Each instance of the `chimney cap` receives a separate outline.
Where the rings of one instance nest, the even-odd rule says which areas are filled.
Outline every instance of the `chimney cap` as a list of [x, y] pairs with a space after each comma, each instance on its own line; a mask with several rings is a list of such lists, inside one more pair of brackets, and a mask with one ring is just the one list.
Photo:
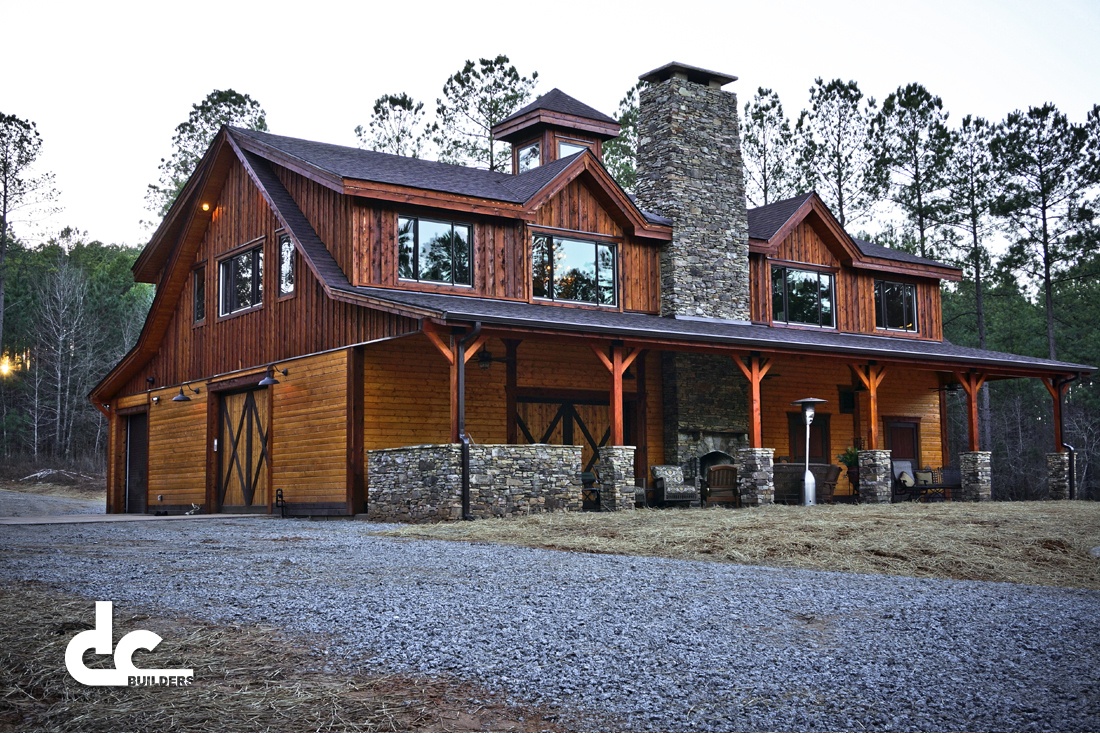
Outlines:
[[691, 82], [705, 86], [712, 86], [718, 88], [738, 79], [738, 77], [677, 62], [671, 62], [658, 68], [641, 75], [639, 79], [648, 83], [655, 84], [676, 77], [683, 78]]

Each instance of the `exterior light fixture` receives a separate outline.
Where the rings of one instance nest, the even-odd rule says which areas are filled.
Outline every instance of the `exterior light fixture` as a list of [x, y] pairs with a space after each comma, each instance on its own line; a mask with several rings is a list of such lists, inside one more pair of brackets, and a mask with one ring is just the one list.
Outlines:
[[152, 398], [152, 403], [155, 404], [159, 404], [160, 400], [160, 396], [155, 396], [153, 397]]
[[208, 212], [209, 211], [211, 207], [209, 203], [207, 202], [203, 202], [201, 207], [204, 212]]
[[[180, 386], [179, 394], [172, 398], [172, 402], [185, 402], [190, 401], [190, 397], [185, 394], [184, 390], [184, 386]], [[187, 384], [187, 388], [193, 393], [197, 395], [201, 392], [198, 388], [194, 388]]]
[[489, 370], [494, 362], [507, 363], [507, 358], [494, 358], [487, 348], [484, 348], [478, 352], [478, 365], [482, 370]]
[[155, 377], [149, 375], [146, 379], [147, 384], [152, 385], [156, 382]]
[[269, 365], [263, 379], [258, 382], [258, 386], [272, 386], [280, 383], [278, 379], [275, 376], [276, 370], [284, 376], [288, 376], [289, 370], [285, 368], [280, 370], [274, 365]]
[[810, 430], [815, 414], [815, 404], [827, 402], [826, 400], [817, 398], [803, 398], [790, 403], [801, 407], [806, 428], [804, 488], [803, 506], [811, 506], [816, 504], [816, 481], [809, 467], [810, 463]]

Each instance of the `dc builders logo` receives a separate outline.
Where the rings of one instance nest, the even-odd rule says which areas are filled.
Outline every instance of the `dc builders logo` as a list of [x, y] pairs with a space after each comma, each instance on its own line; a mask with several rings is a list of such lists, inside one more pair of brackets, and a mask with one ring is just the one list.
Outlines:
[[97, 601], [95, 605], [95, 625], [93, 629], [81, 632], [71, 639], [66, 649], [65, 662], [69, 674], [78, 682], [90, 686], [190, 686], [193, 682], [193, 669], [139, 669], [133, 665], [132, 656], [137, 649], [152, 651], [163, 639], [155, 633], [147, 630], [138, 629], [123, 636], [113, 651], [114, 669], [89, 669], [83, 662], [84, 652], [93, 648], [96, 654], [107, 655], [112, 653], [113, 605], [112, 601]]

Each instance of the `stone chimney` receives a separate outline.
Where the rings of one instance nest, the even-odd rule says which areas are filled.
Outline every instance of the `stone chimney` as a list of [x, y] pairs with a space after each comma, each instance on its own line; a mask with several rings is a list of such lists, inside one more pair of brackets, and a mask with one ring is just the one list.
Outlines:
[[637, 153], [637, 200], [641, 209], [670, 218], [673, 223], [673, 242], [661, 253], [661, 315], [749, 320], [748, 227], [736, 95], [720, 88], [737, 78], [674, 62], [640, 76], [649, 86], [640, 92], [639, 123], [639, 145]]
[[[736, 95], [720, 89], [737, 78], [673, 62], [639, 77], [649, 85], [640, 93], [637, 201], [641, 209], [672, 219], [673, 240], [660, 254], [662, 316], [750, 320], [748, 228]], [[746, 446], [747, 407], [742, 376], [730, 357], [666, 351], [662, 356], [666, 462], [683, 466], [686, 477], [704, 479], [705, 463], [723, 462], [722, 453], [735, 459], [740, 448]]]

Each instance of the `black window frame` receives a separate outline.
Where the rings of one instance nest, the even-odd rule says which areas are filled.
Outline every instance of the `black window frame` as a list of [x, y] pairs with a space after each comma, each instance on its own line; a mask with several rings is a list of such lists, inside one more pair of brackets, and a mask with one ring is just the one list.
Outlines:
[[[837, 329], [837, 313], [836, 280], [835, 273], [816, 269], [810, 269], [782, 264], [774, 264], [771, 269], [772, 319], [773, 323], [828, 329]], [[786, 274], [791, 272], [816, 276], [818, 281], [817, 294], [817, 322], [790, 319], [790, 281]], [[821, 278], [828, 278], [829, 286], [829, 323], [823, 322], [823, 312], [821, 294]], [[784, 318], [779, 318], [775, 307], [777, 295], [776, 290], [776, 277], [779, 272], [783, 273], [782, 312]]]
[[[398, 261], [398, 279], [407, 282], [415, 282], [457, 287], [472, 287], [474, 278], [473, 268], [474, 254], [474, 225], [467, 222], [434, 218], [435, 217], [399, 214], [397, 218], [397, 232], [396, 237]], [[440, 280], [424, 277], [420, 261], [420, 222], [427, 222], [451, 227], [450, 280]], [[455, 244], [454, 231], [460, 227], [466, 229], [466, 273], [467, 281], [455, 281]], [[404, 228], [403, 221], [413, 221], [411, 249], [408, 264], [412, 273], [402, 273], [403, 266], [403, 249], [405, 245], [402, 232]]]
[[[278, 298], [282, 299], [291, 297], [296, 293], [297, 275], [297, 253], [292, 239], [287, 232], [280, 232], [276, 234], [278, 253]], [[283, 266], [289, 261], [289, 284]], [[289, 260], [287, 259], [288, 247], [289, 249]], [[285, 286], [289, 285], [289, 289]]]
[[[257, 245], [243, 247], [218, 261], [218, 283], [219, 287], [218, 302], [219, 317], [229, 317], [261, 308], [263, 304], [263, 275], [264, 245], [262, 239]], [[243, 306], [236, 302], [236, 298], [231, 298], [238, 290], [234, 287], [227, 287], [227, 276], [235, 277], [236, 273], [230, 271], [231, 263], [243, 257], [250, 258], [252, 276], [250, 286], [251, 303]]]
[[[920, 313], [917, 302], [917, 288], [915, 284], [892, 280], [876, 279], [874, 283], [875, 318], [876, 329], [909, 333], [920, 333], [919, 317]], [[902, 300], [900, 304], [902, 313], [900, 325], [892, 325], [888, 322], [892, 314], [887, 302], [888, 292], [886, 285], [902, 289]]]
[[[534, 140], [523, 145], [517, 148], [516, 157], [516, 170], [517, 174], [529, 171], [542, 166], [542, 144], [540, 140]], [[523, 167], [524, 151], [531, 149], [535, 147], [534, 164], [526, 168]]]
[[[619, 304], [619, 249], [617, 243], [601, 239], [597, 239], [581, 236], [565, 236], [544, 232], [533, 232], [531, 240], [532, 298], [538, 300], [559, 303], [570, 303], [611, 308], [617, 308]], [[565, 242], [592, 245], [593, 249], [594, 279], [594, 291], [597, 297], [593, 300], [573, 298], [562, 296], [557, 294], [554, 249], [557, 245]], [[610, 302], [604, 302], [601, 296], [606, 291], [602, 284], [599, 250], [602, 246], [610, 251], [611, 263], [608, 279], [610, 283]], [[544, 261], [539, 262], [537, 239], [547, 239], [549, 244]], [[543, 294], [536, 293], [539, 281], [543, 283]]]
[[193, 325], [203, 325], [206, 320], [206, 284], [205, 277], [206, 265], [204, 264], [193, 268], [193, 285], [192, 289], [193, 303]]

